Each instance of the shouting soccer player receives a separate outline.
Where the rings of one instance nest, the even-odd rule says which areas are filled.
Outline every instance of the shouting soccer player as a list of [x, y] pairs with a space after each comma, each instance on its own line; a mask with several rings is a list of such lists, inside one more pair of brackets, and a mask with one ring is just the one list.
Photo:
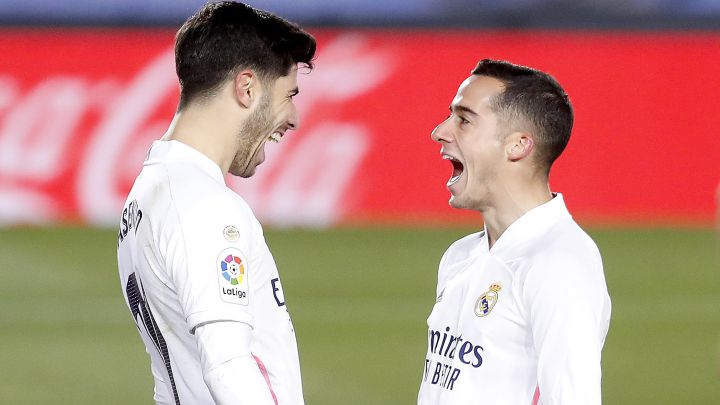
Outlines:
[[304, 403], [296, 341], [276, 266], [264, 239], [262, 228], [243, 199], [225, 186], [224, 173], [249, 178], [263, 161], [266, 141], [279, 141], [286, 131], [295, 129], [299, 122], [293, 97], [298, 94], [297, 67], [311, 67], [316, 45], [314, 38], [296, 25], [271, 14], [236, 2], [208, 3], [179, 29], [175, 42], [176, 68], [181, 88], [178, 110], [166, 134], [152, 145], [143, 168], [133, 186], [123, 211], [118, 239], [118, 262], [124, 296], [151, 358], [151, 367], [155, 382], [155, 401], [159, 404], [202, 404], [299, 405]]
[[452, 164], [453, 171], [448, 183], [451, 207], [479, 211], [484, 218], [484, 230], [456, 241], [445, 253], [440, 262], [435, 304], [428, 319], [428, 349], [418, 399], [418, 405], [454, 404], [564, 405], [601, 404], [601, 352], [609, 324], [611, 307], [599, 252], [594, 242], [573, 220], [564, 203], [562, 195], [550, 191], [548, 177], [551, 166], [567, 145], [573, 121], [573, 112], [566, 93], [552, 77], [540, 71], [506, 62], [486, 59], [480, 62], [460, 87], [450, 106], [450, 116], [434, 129], [432, 139], [441, 144], [441, 156]]

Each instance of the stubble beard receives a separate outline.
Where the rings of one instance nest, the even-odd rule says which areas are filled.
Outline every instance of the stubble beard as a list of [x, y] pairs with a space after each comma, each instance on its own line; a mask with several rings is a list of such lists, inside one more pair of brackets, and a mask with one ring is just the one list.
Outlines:
[[249, 178], [254, 174], [257, 165], [255, 157], [271, 132], [273, 124], [271, 118], [271, 96], [266, 92], [261, 98], [257, 107], [251, 114], [243, 124], [237, 135], [238, 149], [229, 169], [230, 174], [245, 178]]
[[459, 191], [457, 195], [453, 194], [449, 200], [449, 204], [452, 208], [473, 211], [484, 212], [492, 205], [494, 184], [493, 180], [497, 177], [497, 173], [493, 170], [489, 170], [480, 178], [476, 178], [468, 174], [463, 190]]

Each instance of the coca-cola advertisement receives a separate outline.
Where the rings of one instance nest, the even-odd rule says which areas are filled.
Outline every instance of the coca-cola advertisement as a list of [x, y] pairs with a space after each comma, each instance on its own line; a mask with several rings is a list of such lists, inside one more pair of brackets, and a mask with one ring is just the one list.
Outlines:
[[[554, 75], [569, 93], [577, 116], [569, 147], [552, 171], [551, 186], [563, 194], [578, 219], [586, 222], [710, 223], [714, 210], [713, 195], [720, 179], [720, 139], [709, 132], [718, 125], [720, 81], [715, 78], [714, 67], [720, 56], [720, 38], [713, 34], [668, 35], [647, 33], [523, 33], [488, 31], [357, 30], [309, 30], [317, 36], [319, 47], [315, 70], [299, 77], [300, 128], [267, 148], [268, 157], [252, 179], [227, 178], [228, 185], [246, 199], [264, 224], [319, 227], [359, 223], [418, 223], [478, 221], [474, 214], [451, 210], [445, 185], [452, 168], [440, 159], [439, 146], [430, 139], [431, 129], [445, 118], [458, 85], [481, 58], [489, 57], [537, 67]], [[115, 226], [122, 204], [152, 141], [162, 136], [175, 113], [179, 86], [174, 72], [173, 31], [164, 29], [5, 29], [0, 37], [0, 217], [1, 225], [68, 223]]]

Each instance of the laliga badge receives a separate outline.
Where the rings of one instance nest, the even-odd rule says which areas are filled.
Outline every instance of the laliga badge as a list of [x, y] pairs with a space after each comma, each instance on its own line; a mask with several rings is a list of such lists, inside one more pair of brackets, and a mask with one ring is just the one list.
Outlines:
[[236, 227], [230, 225], [225, 227], [223, 231], [223, 235], [226, 240], [230, 242], [235, 242], [239, 240], [239, 232]]
[[237, 249], [229, 248], [222, 251], [217, 258], [217, 265], [219, 288], [220, 298], [225, 302], [234, 304], [247, 305], [249, 301], [248, 294], [249, 289], [247, 273], [247, 262]]
[[486, 316], [490, 313], [497, 302], [499, 297], [499, 292], [502, 288], [501, 284], [497, 282], [491, 285], [489, 290], [480, 296], [476, 302], [475, 307], [475, 313], [478, 317], [482, 317]]

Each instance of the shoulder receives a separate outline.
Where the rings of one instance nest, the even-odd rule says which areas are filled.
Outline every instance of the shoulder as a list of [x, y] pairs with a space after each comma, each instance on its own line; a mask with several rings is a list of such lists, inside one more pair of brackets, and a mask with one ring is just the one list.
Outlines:
[[480, 231], [466, 236], [452, 243], [448, 248], [443, 256], [442, 262], [449, 264], [465, 260], [471, 256], [474, 249], [478, 247], [480, 243], [485, 240], [484, 231]]
[[[169, 221], [177, 225], [159, 231], [169, 238], [175, 238], [181, 236], [186, 246], [203, 246], [208, 244], [212, 241], [222, 244], [225, 239], [225, 232], [238, 233], [241, 241], [252, 244], [262, 236], [262, 228], [247, 203], [237, 194], [215, 178], [203, 172], [181, 164], [169, 164], [164, 167], [166, 173], [171, 202], [171, 210], [167, 216]], [[232, 239], [236, 236], [227, 236]]]
[[600, 252], [592, 238], [572, 220], [568, 220], [559, 223], [549, 231], [547, 235], [538, 243], [530, 256], [531, 266], [537, 268], [549, 268], [565, 270], [577, 268], [587, 269], [592, 268], [601, 270], [602, 264]]
[[443, 284], [459, 270], [455, 264], [462, 262], [472, 257], [474, 251], [484, 240], [484, 232], [480, 231], [466, 236], [454, 242], [450, 246], [445, 252], [440, 260], [438, 272], [438, 282], [439, 286]]
[[533, 253], [528, 256], [524, 266], [525, 286], [526, 293], [542, 293], [552, 291], [561, 295], [577, 293], [579, 295], [605, 295], [607, 290], [601, 256], [594, 241], [573, 220], [559, 222], [536, 247]]
[[171, 196], [181, 222], [202, 217], [204, 221], [223, 220], [230, 219], [234, 220], [241, 219], [249, 220], [254, 218], [253, 212], [243, 199], [224, 184], [207, 174], [181, 164], [166, 164], [166, 170]]

